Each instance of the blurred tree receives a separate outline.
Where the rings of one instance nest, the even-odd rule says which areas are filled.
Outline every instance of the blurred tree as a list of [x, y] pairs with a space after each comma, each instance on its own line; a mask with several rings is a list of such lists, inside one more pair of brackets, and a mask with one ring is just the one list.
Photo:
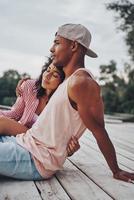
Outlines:
[[99, 80], [102, 81], [103, 81], [102, 92], [103, 100], [104, 98], [105, 111], [109, 113], [112, 112], [118, 112], [119, 108], [118, 104], [119, 105], [123, 97], [124, 93], [125, 80], [119, 76], [118, 75], [117, 71], [116, 62], [113, 60], [112, 59], [108, 65], [101, 65], [100, 68], [100, 76]]
[[121, 111], [122, 109], [124, 113], [125, 112], [129, 113], [134, 114], [134, 69], [132, 69], [130, 68], [127, 75], [128, 80], [125, 90], [124, 95], [122, 101], [122, 103], [120, 107], [121, 107]]
[[[20, 74], [15, 70], [9, 70], [4, 72], [2, 77], [0, 77], [0, 104], [3, 105], [9, 105], [9, 106], [13, 104], [14, 103], [16, 98], [16, 94], [15, 92], [16, 86], [18, 82], [23, 76], [23, 73], [22, 75]], [[24, 74], [26, 75], [30, 77], [28, 74]]]
[[111, 59], [110, 64], [106, 65], [101, 65], [100, 68], [100, 75], [101, 73], [100, 81], [103, 81], [106, 85], [106, 83], [113, 82], [113, 77], [116, 73], [117, 72], [116, 63], [113, 59], [112, 61]]
[[134, 114], [134, 69], [132, 69], [128, 64], [124, 69], [124, 76], [120, 76], [117, 70], [116, 63], [115, 61], [110, 61], [110, 64], [106, 65], [101, 65], [100, 68], [100, 76], [99, 80], [101, 81], [103, 80], [102, 90], [102, 94], [104, 101], [105, 111], [106, 113], [119, 112]]
[[129, 49], [128, 48], [129, 55], [130, 55], [133, 62], [134, 62], [134, 3], [133, 1], [125, 0], [120, 0], [106, 5], [106, 7], [108, 10], [112, 10], [116, 11], [116, 15], [115, 20], [119, 22], [121, 24], [117, 27], [121, 30], [126, 33], [126, 38], [125, 36], [126, 43]]
[[[103, 84], [102, 92], [104, 97], [106, 108], [106, 112], [123, 112], [130, 113], [134, 114], [134, 68], [129, 64], [125, 64], [124, 69], [124, 75], [123, 77], [119, 76], [117, 70], [115, 61], [110, 61], [110, 65], [101, 65], [100, 68], [101, 77], [100, 78], [101, 82], [103, 80], [104, 86]], [[115, 19], [117, 23], [118, 21], [118, 29], [123, 31], [126, 34], [125, 39], [126, 43], [128, 47], [128, 52], [131, 58], [131, 61], [134, 62], [134, 2], [129, 0], [119, 0], [111, 3], [106, 4], [106, 8], [109, 10], [113, 10], [116, 14]]]

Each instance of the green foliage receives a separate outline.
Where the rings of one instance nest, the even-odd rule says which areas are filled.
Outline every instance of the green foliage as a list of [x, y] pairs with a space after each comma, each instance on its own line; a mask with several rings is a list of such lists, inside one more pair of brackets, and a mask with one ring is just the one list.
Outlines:
[[[15, 92], [16, 86], [18, 82], [23, 76], [23, 73], [22, 75], [20, 74], [15, 70], [9, 70], [4, 72], [2, 77], [0, 77], [0, 104], [2, 105], [6, 105], [10, 106], [14, 103], [16, 98], [16, 94]], [[28, 74], [27, 76], [29, 76]]]
[[[100, 77], [100, 81], [102, 81], [103, 79], [102, 94], [104, 100], [105, 112], [107, 113], [118, 112], [134, 114], [134, 68], [133, 70], [130, 66], [126, 68], [124, 68], [124, 77], [121, 77], [117, 74], [119, 74], [117, 70], [116, 64], [114, 61], [110, 61], [110, 64], [106, 65], [101, 65], [100, 68], [100, 72], [101, 76]], [[109, 67], [109, 71], [108, 69]]]
[[[129, 64], [125, 64], [124, 69], [124, 77], [119, 76], [117, 71], [116, 62], [111, 60], [109, 65], [101, 65], [100, 67], [100, 71], [101, 75], [100, 80], [104, 82], [103, 83], [102, 92], [105, 103], [105, 111], [108, 112], [120, 112], [134, 114], [134, 70]], [[125, 36], [125, 40], [128, 47], [128, 52], [131, 58], [132, 62], [134, 62], [134, 3], [131, 2], [133, 1], [125, 0], [120, 0], [115, 2], [113, 2], [106, 5], [106, 9], [115, 11], [115, 19], [117, 23], [118, 21], [118, 28], [126, 34]]]
[[115, 11], [116, 15], [115, 19], [120, 23], [119, 27], [118, 28], [124, 32], [126, 33], [126, 35], [125, 40], [127, 45], [129, 49], [128, 50], [129, 54], [131, 57], [132, 61], [134, 61], [134, 3], [130, 2], [132, 1], [125, 0], [121, 0], [119, 1], [118, 1], [111, 3], [106, 6], [107, 8], [107, 9]]
[[116, 62], [112, 60], [111, 59], [110, 64], [106, 65], [101, 65], [100, 68], [100, 73], [101, 75], [100, 80], [104, 81], [105, 83], [113, 81], [113, 76], [116, 75], [116, 70], [117, 72], [116, 66]]
[[117, 90], [115, 86], [111, 83], [107, 83], [106, 85], [102, 87], [102, 94], [104, 102], [105, 112], [107, 113], [116, 112], [118, 109], [118, 107], [117, 107], [119, 103], [119, 99], [117, 95]]

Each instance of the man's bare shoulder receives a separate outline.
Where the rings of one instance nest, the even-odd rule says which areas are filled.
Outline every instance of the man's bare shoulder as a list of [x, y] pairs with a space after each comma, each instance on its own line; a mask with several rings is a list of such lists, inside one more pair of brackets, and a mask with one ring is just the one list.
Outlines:
[[73, 92], [77, 91], [75, 92], [79, 93], [77, 92], [83, 92], [88, 90], [89, 91], [90, 89], [90, 92], [94, 90], [94, 91], [99, 92], [100, 92], [100, 87], [95, 80], [91, 77], [89, 73], [83, 70], [81, 70], [77, 72], [73, 75], [72, 76], [69, 81], [68, 88], [70, 90]]

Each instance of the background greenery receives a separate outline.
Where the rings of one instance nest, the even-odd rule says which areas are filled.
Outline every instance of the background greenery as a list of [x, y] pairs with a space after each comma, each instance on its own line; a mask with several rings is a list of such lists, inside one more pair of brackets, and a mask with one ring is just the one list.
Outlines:
[[16, 94], [15, 92], [16, 86], [19, 80], [23, 78], [24, 77], [31, 77], [28, 74], [24, 73], [25, 74], [20, 74], [15, 70], [9, 70], [4, 72], [2, 77], [0, 77], [0, 103], [1, 105], [5, 105], [12, 106], [16, 99]]
[[100, 76], [99, 81], [103, 82], [102, 89], [102, 94], [104, 99], [105, 109], [105, 113], [109, 113], [118, 112], [134, 114], [134, 5], [131, 1], [125, 0], [121, 0], [106, 5], [106, 8], [111, 11], [115, 12], [115, 22], [117, 25], [117, 29], [124, 32], [125, 34], [125, 41], [128, 48], [128, 54], [130, 58], [130, 63], [125, 63], [123, 67], [123, 71], [122, 74], [117, 70], [118, 68], [116, 63], [117, 62], [112, 60], [108, 65], [101, 65], [100, 68]]

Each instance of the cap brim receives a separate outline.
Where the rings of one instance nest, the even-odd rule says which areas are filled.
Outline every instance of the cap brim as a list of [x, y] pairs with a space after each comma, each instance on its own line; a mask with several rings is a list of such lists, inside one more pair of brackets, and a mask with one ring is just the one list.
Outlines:
[[94, 58], [98, 57], [98, 55], [90, 49], [87, 49], [86, 55], [90, 57]]

